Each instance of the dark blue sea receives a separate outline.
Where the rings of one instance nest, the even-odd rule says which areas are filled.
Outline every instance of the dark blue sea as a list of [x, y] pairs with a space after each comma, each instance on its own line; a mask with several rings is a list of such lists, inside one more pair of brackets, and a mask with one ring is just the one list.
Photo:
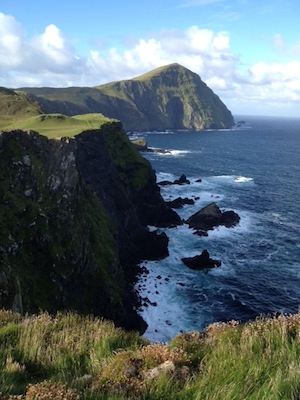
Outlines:
[[[233, 320], [246, 321], [261, 315], [273, 315], [277, 313], [297, 313], [300, 302], [300, 119], [256, 117], [236, 117], [236, 121], [242, 118], [246, 123], [240, 127], [230, 130], [215, 130], [200, 132], [163, 132], [138, 134], [147, 140], [149, 147], [168, 150], [168, 153], [144, 153], [156, 172], [157, 181], [178, 179], [183, 173], [191, 181], [190, 185], [161, 186], [161, 193], [167, 201], [180, 196], [195, 199], [195, 205], [186, 205], [177, 211], [184, 220], [211, 202], [215, 202], [223, 210], [234, 210], [241, 218], [240, 224], [233, 228], [220, 227], [210, 232], [207, 238], [196, 236], [186, 224], [175, 228], [162, 229], [169, 237], [169, 248], [170, 256], [163, 260], [143, 263], [150, 273], [142, 275], [136, 286], [141, 296], [150, 300], [139, 311], [149, 326], [144, 336], [153, 341], [166, 342], [180, 332], [195, 330], [201, 331], [212, 322]], [[222, 262], [221, 267], [202, 271], [189, 270], [180, 259], [200, 254], [205, 248], [211, 257]]]

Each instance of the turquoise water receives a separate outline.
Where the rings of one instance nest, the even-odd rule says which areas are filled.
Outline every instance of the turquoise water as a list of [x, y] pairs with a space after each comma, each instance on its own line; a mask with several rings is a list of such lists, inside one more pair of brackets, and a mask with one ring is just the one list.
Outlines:
[[[229, 229], [222, 227], [209, 232], [209, 237], [196, 237], [187, 225], [165, 230], [170, 240], [169, 248], [170, 256], [162, 261], [144, 263], [150, 273], [141, 275], [137, 288], [141, 296], [148, 299], [139, 311], [149, 325], [145, 334], [151, 341], [168, 341], [181, 331], [202, 330], [211, 322], [234, 320], [245, 321], [260, 315], [267, 315], [279, 312], [290, 313], [297, 312], [300, 302], [300, 219], [299, 215], [300, 181], [300, 119], [291, 119], [243, 117], [247, 124], [241, 129], [218, 131], [194, 132], [143, 133], [150, 147], [170, 150], [167, 154], [146, 153], [145, 157], [150, 161], [157, 174], [157, 180], [174, 180], [184, 173], [191, 182], [190, 186], [161, 186], [161, 193], [167, 201], [179, 196], [197, 199], [194, 205], [186, 205], [177, 212], [185, 219], [213, 200], [223, 210], [234, 210], [242, 217], [239, 226]], [[212, 258], [220, 260], [222, 264], [220, 268], [206, 271], [191, 271], [181, 261], [181, 257], [199, 255], [204, 249], [208, 250]], [[196, 182], [201, 177], [202, 182]]]

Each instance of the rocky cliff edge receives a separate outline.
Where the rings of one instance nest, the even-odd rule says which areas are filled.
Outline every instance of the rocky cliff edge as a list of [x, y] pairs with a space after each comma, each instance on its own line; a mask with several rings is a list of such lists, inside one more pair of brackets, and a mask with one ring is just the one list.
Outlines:
[[150, 165], [132, 146], [123, 132], [121, 124], [114, 122], [102, 126], [99, 130], [86, 131], [72, 139], [50, 140], [32, 131], [14, 131], [0, 134], [0, 219], [1, 223], [0, 238], [0, 307], [9, 308], [21, 312], [33, 313], [43, 309], [52, 312], [63, 309], [71, 309], [103, 316], [128, 329], [143, 331], [145, 325], [135, 310], [137, 302], [130, 285], [134, 279], [137, 263], [142, 259], [161, 258], [168, 255], [168, 238], [163, 234], [148, 231], [147, 225], [166, 226], [180, 223], [179, 216], [165, 204], [156, 185], [155, 175]]

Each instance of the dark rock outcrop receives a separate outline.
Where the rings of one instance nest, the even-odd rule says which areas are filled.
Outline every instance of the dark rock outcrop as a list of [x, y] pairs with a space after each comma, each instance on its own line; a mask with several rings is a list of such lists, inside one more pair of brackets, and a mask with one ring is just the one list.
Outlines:
[[165, 257], [168, 253], [168, 237], [148, 231], [147, 224], [164, 226], [180, 222], [179, 216], [164, 203], [155, 180], [155, 175], [148, 161], [142, 158], [129, 142], [119, 123], [109, 123], [97, 130], [84, 132], [75, 139], [50, 140], [33, 132], [14, 131], [0, 134], [0, 307], [11, 308], [20, 312], [36, 312], [46, 310], [52, 313], [65, 308], [102, 316], [128, 329], [144, 330], [146, 325], [134, 310], [137, 301], [131, 288], [136, 272], [136, 263], [144, 258], [155, 259]]
[[190, 184], [190, 182], [186, 177], [184, 174], [182, 174], [179, 179], [174, 181], [174, 184], [184, 185], [185, 184]]
[[162, 186], [173, 185], [187, 185], [191, 183], [183, 173], [179, 178], [174, 180], [173, 182], [171, 181], [162, 181], [158, 182], [158, 185]]
[[206, 232], [213, 229], [218, 226], [222, 225], [228, 228], [232, 227], [238, 224], [240, 220], [238, 214], [233, 211], [228, 211], [222, 212], [218, 206], [213, 202], [208, 205], [187, 219], [186, 222], [190, 228], [193, 228], [200, 232], [202, 231]]
[[182, 258], [182, 262], [186, 265], [191, 269], [195, 270], [199, 270], [217, 267], [221, 267], [221, 263], [219, 260], [215, 260], [211, 258], [207, 250], [203, 250], [203, 252], [199, 255], [193, 257], [187, 258]]
[[171, 208], [175, 208], [178, 209], [183, 207], [183, 205], [194, 205], [194, 200], [186, 197], [186, 198], [179, 197], [171, 201], [166, 201], [166, 202]]

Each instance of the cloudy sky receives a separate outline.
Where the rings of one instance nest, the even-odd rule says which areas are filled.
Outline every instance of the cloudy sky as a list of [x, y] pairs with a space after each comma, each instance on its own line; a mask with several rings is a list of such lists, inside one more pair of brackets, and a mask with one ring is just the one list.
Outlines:
[[300, 0], [105, 0], [0, 0], [0, 86], [15, 88], [27, 86], [51, 86], [56, 87], [79, 86], [93, 86], [117, 80], [132, 78], [160, 66], [176, 62], [199, 74], [201, 78], [222, 100], [235, 115], [271, 115], [300, 117]]

